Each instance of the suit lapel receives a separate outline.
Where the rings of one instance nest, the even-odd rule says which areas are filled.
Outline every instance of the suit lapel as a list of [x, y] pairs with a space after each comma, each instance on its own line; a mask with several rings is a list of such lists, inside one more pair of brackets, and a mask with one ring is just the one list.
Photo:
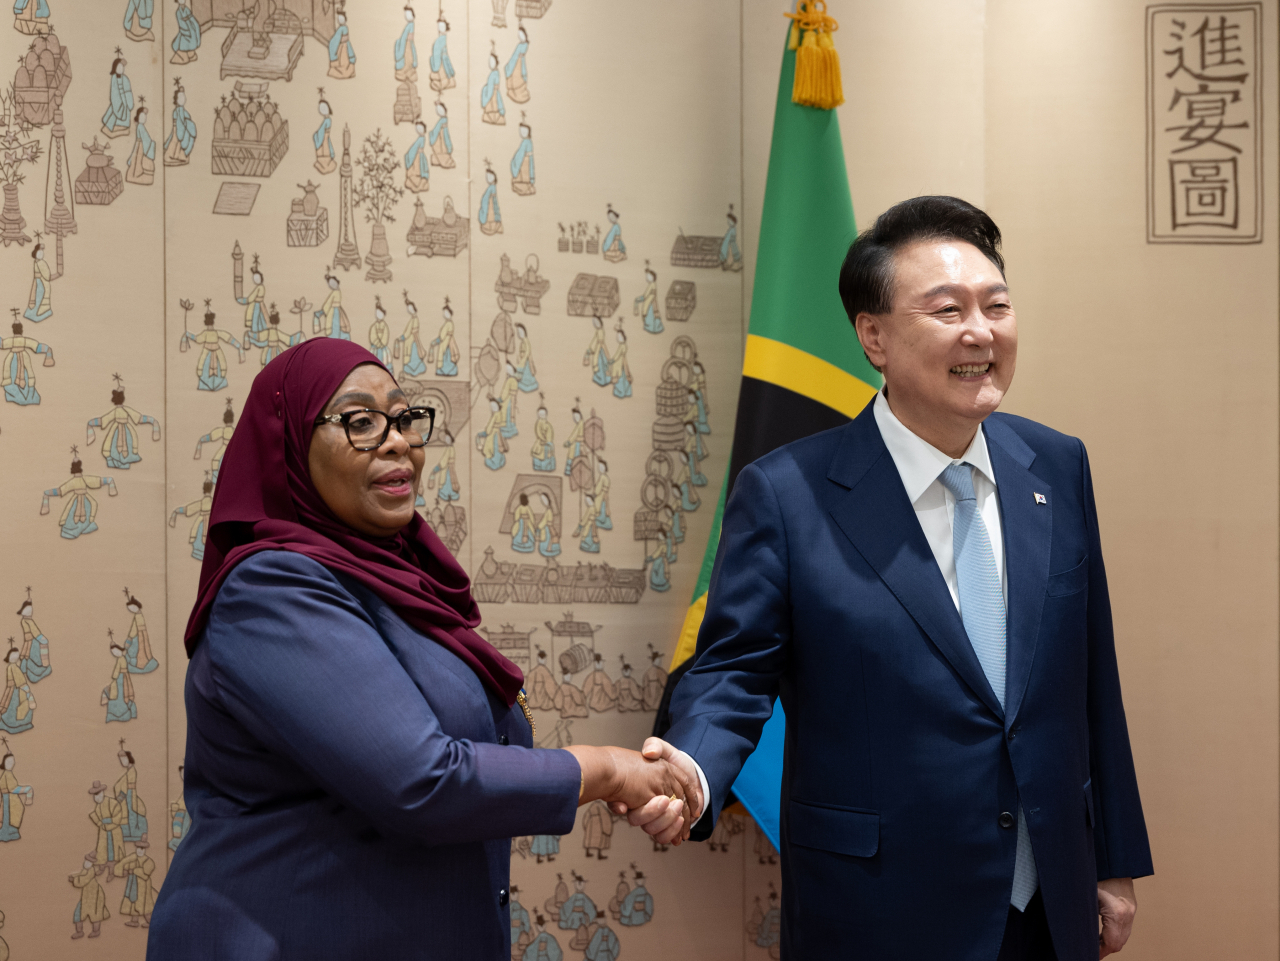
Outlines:
[[958, 674], [996, 716], [1004, 715], [978, 660], [950, 594], [904, 488], [899, 473], [881, 437], [870, 406], [849, 426], [827, 477], [847, 489], [831, 512], [833, 519]]
[[[1035, 454], [1017, 435], [995, 416], [987, 420], [988, 447], [996, 480], [1002, 519], [1008, 590], [1006, 717], [1009, 727], [1016, 720], [1027, 685], [1034, 657], [1046, 592], [1049, 568], [1054, 500], [1051, 487], [1028, 469]], [[1037, 494], [1044, 498], [1045, 503], [1039, 503]]]

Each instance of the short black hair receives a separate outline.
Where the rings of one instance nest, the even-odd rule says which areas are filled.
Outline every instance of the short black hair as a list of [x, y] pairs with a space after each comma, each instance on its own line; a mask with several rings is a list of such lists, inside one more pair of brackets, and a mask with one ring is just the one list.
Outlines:
[[853, 241], [842, 265], [839, 278], [839, 293], [850, 322], [854, 323], [859, 313], [883, 314], [891, 312], [894, 280], [893, 254], [906, 245], [918, 241], [947, 239], [966, 242], [976, 247], [1004, 274], [1005, 264], [1000, 252], [1001, 234], [993, 220], [982, 210], [964, 200], [949, 196], [921, 196], [897, 203], [879, 216], [872, 227], [862, 233]]

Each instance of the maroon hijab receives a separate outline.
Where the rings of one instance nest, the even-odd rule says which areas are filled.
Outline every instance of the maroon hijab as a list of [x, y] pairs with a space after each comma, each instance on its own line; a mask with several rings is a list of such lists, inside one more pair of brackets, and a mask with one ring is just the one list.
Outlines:
[[380, 540], [361, 535], [338, 520], [321, 498], [309, 477], [308, 454], [314, 422], [347, 375], [358, 365], [380, 361], [364, 348], [342, 339], [316, 338], [283, 352], [258, 374], [222, 461], [209, 522], [198, 596], [184, 636], [189, 656], [196, 647], [221, 584], [238, 562], [264, 550], [293, 550], [361, 583], [389, 604], [408, 624], [466, 661], [488, 689], [512, 706], [522, 685], [522, 672], [474, 631], [481, 618], [471, 593], [467, 574], [419, 514], [394, 537]]

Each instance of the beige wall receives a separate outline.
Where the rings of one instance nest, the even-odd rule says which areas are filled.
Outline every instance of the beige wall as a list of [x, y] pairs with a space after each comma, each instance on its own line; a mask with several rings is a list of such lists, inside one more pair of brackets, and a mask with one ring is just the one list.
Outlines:
[[[900, 2], [832, 0], [848, 102], [839, 110], [856, 218], [863, 228], [894, 201], [925, 193], [953, 193], [986, 207], [1002, 228], [1021, 336], [1020, 369], [1005, 408], [1081, 437], [1089, 448], [1112, 590], [1118, 651], [1132, 738], [1157, 874], [1138, 883], [1139, 921], [1126, 957], [1135, 959], [1275, 958], [1278, 946], [1277, 704], [1277, 224], [1274, 193], [1264, 199], [1264, 243], [1249, 246], [1149, 245], [1145, 242], [1144, 5], [1136, 0], [907, 0]], [[777, 4], [744, 17], [744, 202], [748, 237], [754, 240], [764, 185], [782, 27]], [[1276, 190], [1276, 3], [1264, 7], [1264, 183]]]

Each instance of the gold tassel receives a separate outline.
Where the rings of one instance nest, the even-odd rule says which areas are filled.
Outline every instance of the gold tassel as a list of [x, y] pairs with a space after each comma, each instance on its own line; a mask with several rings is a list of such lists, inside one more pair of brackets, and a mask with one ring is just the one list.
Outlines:
[[837, 21], [826, 13], [825, 0], [798, 0], [796, 13], [787, 15], [792, 21], [788, 48], [796, 51], [796, 59], [792, 98], [794, 103], [823, 109], [831, 109], [844, 103], [840, 65], [832, 34], [838, 27]]

